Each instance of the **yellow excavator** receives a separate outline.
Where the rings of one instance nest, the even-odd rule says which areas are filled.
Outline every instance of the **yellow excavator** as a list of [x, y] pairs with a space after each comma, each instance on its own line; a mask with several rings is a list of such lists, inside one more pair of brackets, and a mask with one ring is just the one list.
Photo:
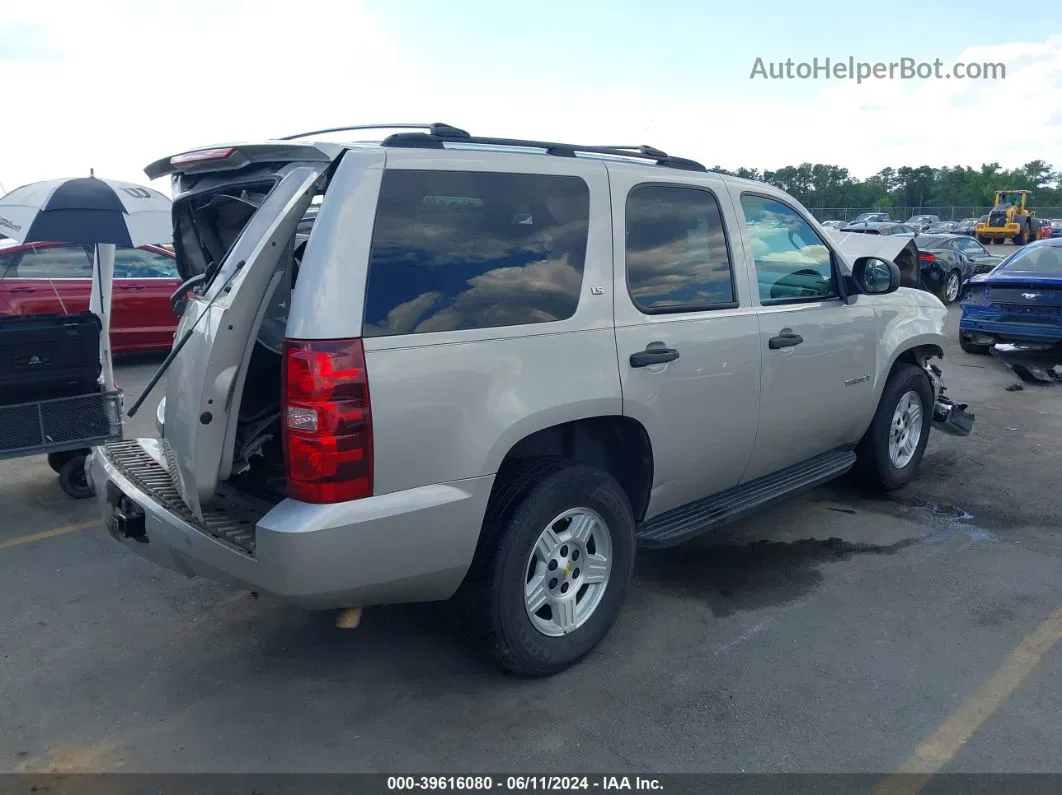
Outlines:
[[1010, 240], [1016, 245], [1022, 245], [1037, 239], [1035, 212], [1027, 207], [1031, 190], [996, 190], [993, 207], [987, 215], [980, 218], [975, 227], [976, 239], [983, 244], [995, 243], [1000, 244]]

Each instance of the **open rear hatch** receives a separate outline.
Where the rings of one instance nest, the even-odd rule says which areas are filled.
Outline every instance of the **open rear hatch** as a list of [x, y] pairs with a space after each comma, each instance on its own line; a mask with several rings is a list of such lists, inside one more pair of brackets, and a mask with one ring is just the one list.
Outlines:
[[180, 294], [189, 289], [165, 375], [164, 446], [171, 474], [187, 507], [200, 520], [219, 483], [231, 475], [238, 412], [249, 362], [264, 313], [277, 289], [290, 288], [296, 229], [315, 196], [322, 193], [344, 150], [342, 146], [281, 143], [220, 147], [188, 153], [154, 163], [145, 170], [151, 179], [171, 174], [174, 185], [174, 244], [179, 270], [186, 283]]

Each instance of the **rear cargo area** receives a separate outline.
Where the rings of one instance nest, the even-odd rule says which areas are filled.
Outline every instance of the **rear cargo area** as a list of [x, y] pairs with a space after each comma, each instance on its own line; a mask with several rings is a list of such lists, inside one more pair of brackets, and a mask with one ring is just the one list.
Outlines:
[[[237, 421], [230, 476], [217, 487], [221, 500], [246, 497], [257, 503], [269, 505], [280, 502], [286, 495], [284, 460], [281, 434], [282, 354], [291, 294], [312, 225], [312, 217], [300, 224], [274, 272], [280, 276], [275, 288], [263, 298], [267, 307], [258, 329], [248, 364], [242, 394], [234, 399]], [[201, 276], [207, 286], [277, 180], [271, 178], [246, 181], [189, 200], [175, 211], [175, 245], [183, 277]], [[318, 194], [312, 207], [315, 211], [321, 199]]]

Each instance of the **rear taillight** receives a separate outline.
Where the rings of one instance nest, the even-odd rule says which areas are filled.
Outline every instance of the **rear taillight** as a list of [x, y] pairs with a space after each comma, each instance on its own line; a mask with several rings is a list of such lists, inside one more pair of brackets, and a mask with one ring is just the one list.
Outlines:
[[921, 265], [926, 265], [931, 264], [935, 261], [935, 257], [933, 254], [926, 252], [919, 252], [919, 261]]
[[326, 340], [289, 340], [284, 341], [283, 375], [284, 391], [282, 415], [284, 431], [283, 440], [288, 496], [301, 501], [315, 503], [333, 503], [371, 496], [373, 492], [373, 458], [371, 406], [363, 345], [360, 339]]

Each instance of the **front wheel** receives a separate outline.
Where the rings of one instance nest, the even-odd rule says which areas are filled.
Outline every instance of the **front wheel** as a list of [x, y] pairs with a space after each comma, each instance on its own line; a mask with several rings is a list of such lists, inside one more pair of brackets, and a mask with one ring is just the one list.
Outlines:
[[462, 588], [472, 632], [504, 671], [530, 677], [548, 676], [569, 668], [591, 651], [611, 629], [626, 599], [635, 559], [635, 522], [628, 499], [616, 481], [605, 472], [565, 459], [546, 459], [507, 474], [492, 499], [476, 561]]
[[896, 366], [888, 378], [873, 420], [857, 449], [858, 467], [867, 482], [887, 491], [898, 489], [912, 481], [916, 475], [927, 444], [932, 421], [934, 397], [930, 382], [925, 372], [917, 366], [905, 363]]

